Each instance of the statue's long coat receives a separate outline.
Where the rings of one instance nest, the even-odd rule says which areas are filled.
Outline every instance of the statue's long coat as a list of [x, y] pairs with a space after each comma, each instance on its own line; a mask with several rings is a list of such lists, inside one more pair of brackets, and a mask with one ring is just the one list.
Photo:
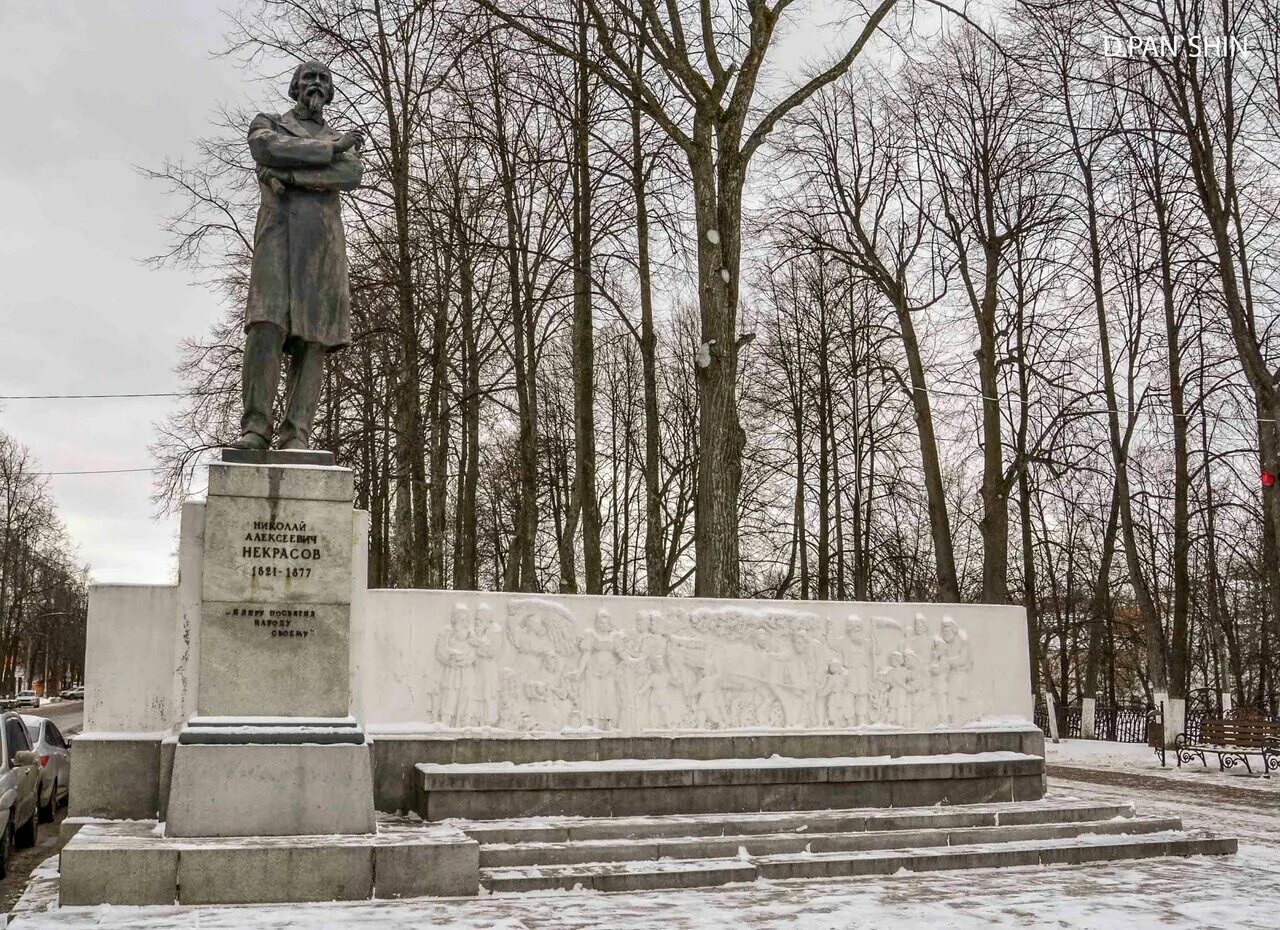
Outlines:
[[325, 124], [313, 130], [291, 111], [277, 116], [259, 114], [251, 123], [247, 140], [257, 165], [290, 172], [291, 182], [278, 194], [267, 181], [260, 182], [261, 201], [257, 219], [245, 326], [267, 321], [280, 327], [287, 339], [321, 343], [332, 351], [350, 343], [350, 300], [345, 240], [341, 216], [340, 191], [358, 188], [363, 166], [352, 150], [335, 156], [332, 145], [341, 135]]

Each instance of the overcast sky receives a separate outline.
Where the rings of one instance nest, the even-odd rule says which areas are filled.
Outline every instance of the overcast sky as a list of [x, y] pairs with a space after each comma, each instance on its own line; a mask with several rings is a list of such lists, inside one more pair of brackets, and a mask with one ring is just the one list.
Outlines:
[[[158, 167], [162, 160], [192, 154], [192, 140], [209, 133], [208, 119], [220, 105], [250, 103], [282, 110], [288, 101], [263, 99], [267, 91], [233, 61], [211, 56], [223, 44], [228, 0], [0, 0], [0, 87], [5, 88], [6, 130], [0, 154], [0, 395], [167, 392], [182, 387], [173, 371], [182, 338], [201, 336], [220, 313], [213, 294], [193, 285], [186, 271], [146, 268], [141, 260], [165, 249], [161, 220], [174, 206], [161, 184], [141, 178], [134, 166]], [[148, 472], [123, 474], [55, 475], [48, 479], [61, 514], [96, 582], [167, 583], [174, 578], [177, 518], [155, 519]], [[0, 428], [28, 447], [47, 472], [150, 468], [151, 424], [163, 420], [177, 401], [164, 399], [30, 400], [0, 400]], [[834, 37], [820, 25], [837, 0], [819, 0], [806, 7], [815, 20], [786, 38], [775, 61], [781, 72], [791, 71]]]
[[[155, 271], [139, 261], [164, 247], [160, 223], [169, 204], [162, 186], [142, 179], [133, 168], [191, 152], [191, 140], [207, 132], [206, 120], [218, 102], [250, 99], [259, 93], [232, 61], [210, 58], [225, 29], [225, 18], [213, 0], [0, 0], [0, 76], [7, 126], [0, 155], [0, 395], [173, 391], [181, 386], [172, 371], [181, 338], [200, 335], [219, 314], [214, 298], [179, 271]], [[177, 520], [153, 520], [148, 473], [51, 477], [51, 487], [62, 516], [96, 580], [147, 583], [171, 581]], [[170, 400], [0, 401], [0, 428], [27, 446], [48, 472], [150, 467], [151, 424], [171, 410]]]

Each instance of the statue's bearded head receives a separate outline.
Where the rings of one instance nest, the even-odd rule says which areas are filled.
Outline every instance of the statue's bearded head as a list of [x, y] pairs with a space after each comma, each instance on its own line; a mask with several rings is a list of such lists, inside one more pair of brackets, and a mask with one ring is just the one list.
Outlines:
[[334, 88], [332, 74], [328, 66], [319, 61], [309, 60], [298, 65], [294, 72], [289, 88], [289, 96], [313, 113], [319, 114], [325, 105], [331, 102], [334, 96]]

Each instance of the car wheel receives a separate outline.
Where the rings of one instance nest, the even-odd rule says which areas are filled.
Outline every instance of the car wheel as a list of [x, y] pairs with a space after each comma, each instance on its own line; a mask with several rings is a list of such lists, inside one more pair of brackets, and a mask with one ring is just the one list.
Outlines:
[[31, 816], [26, 823], [14, 833], [14, 845], [19, 848], [29, 848], [35, 845], [37, 841], [37, 812], [33, 812]]
[[58, 794], [58, 787], [55, 780], [50, 791], [47, 805], [40, 805], [38, 815], [39, 821], [45, 823], [51, 823], [55, 820]]

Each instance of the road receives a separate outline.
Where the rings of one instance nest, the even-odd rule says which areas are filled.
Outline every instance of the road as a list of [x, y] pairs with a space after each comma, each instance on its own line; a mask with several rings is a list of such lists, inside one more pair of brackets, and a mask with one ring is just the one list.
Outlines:
[[45, 717], [51, 720], [65, 737], [70, 737], [79, 733], [83, 725], [84, 705], [82, 701], [62, 701], [37, 708], [21, 708], [17, 710], [22, 714]]

